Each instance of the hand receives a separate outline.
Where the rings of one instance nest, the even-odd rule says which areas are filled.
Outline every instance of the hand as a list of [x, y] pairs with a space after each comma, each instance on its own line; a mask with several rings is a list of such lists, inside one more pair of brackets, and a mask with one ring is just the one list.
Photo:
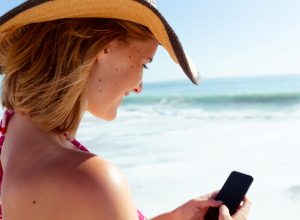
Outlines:
[[[222, 203], [223, 202], [214, 200], [214, 199], [218, 192], [219, 191], [217, 191], [206, 195], [193, 199], [181, 206], [175, 209], [172, 213], [173, 217], [172, 219], [177, 220], [204, 220], [204, 217], [209, 207], [219, 207]], [[226, 219], [220, 219], [223, 220], [228, 220]]]
[[245, 197], [243, 201], [243, 204], [233, 216], [230, 216], [230, 214], [228, 208], [224, 205], [221, 206], [219, 210], [219, 220], [246, 220], [247, 218], [248, 213], [251, 205], [251, 202]]

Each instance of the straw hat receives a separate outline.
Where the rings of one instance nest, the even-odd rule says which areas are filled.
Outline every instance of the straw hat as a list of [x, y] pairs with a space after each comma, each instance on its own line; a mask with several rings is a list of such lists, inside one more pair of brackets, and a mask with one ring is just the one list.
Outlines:
[[88, 17], [107, 18], [112, 18], [126, 20], [141, 24], [149, 28], [159, 42], [168, 52], [174, 61], [179, 64], [187, 76], [194, 84], [198, 84], [200, 80], [198, 72], [194, 65], [184, 51], [180, 42], [177, 36], [165, 19], [157, 9], [155, 4], [155, 0], [27, 0], [27, 1], [0, 17], [0, 37], [10, 33], [17, 28], [32, 23], [42, 22], [65, 18], [84, 18]]

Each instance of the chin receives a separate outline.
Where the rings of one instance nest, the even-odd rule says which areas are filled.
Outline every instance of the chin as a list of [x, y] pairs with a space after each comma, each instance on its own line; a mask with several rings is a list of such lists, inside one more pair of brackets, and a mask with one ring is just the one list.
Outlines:
[[107, 114], [106, 115], [101, 117], [101, 116], [99, 117], [107, 121], [111, 121], [115, 120], [117, 116], [117, 112], [111, 112]]
[[115, 114], [114, 116], [102, 118], [103, 119], [107, 121], [111, 121], [115, 120], [116, 116]]
[[106, 121], [112, 121], [117, 117], [117, 113], [116, 111], [107, 113], [106, 114], [94, 112], [89, 111], [91, 114], [98, 118], [102, 119]]

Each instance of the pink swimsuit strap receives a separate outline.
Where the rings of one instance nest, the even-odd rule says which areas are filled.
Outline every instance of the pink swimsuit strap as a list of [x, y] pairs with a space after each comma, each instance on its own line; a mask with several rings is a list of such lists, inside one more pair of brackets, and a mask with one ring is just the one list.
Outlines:
[[[6, 109], [4, 112], [3, 118], [2, 119], [0, 123], [0, 155], [3, 145], [7, 128], [8, 124], [10, 120], [14, 114], [14, 112]], [[86, 148], [78, 141], [74, 138], [68, 135], [69, 134], [64, 134], [67, 140], [71, 143], [76, 147], [81, 150], [87, 152], [89, 152], [90, 151]], [[3, 171], [1, 163], [0, 164], [0, 197], [1, 195], [1, 188], [3, 175]], [[137, 209], [139, 220], [146, 220], [145, 216], [138, 210]], [[2, 214], [1, 203], [0, 206], [0, 220], [2, 219]]]

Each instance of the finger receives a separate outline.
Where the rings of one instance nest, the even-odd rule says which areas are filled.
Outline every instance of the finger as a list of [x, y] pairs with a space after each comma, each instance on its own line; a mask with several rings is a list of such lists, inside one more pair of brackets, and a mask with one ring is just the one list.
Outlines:
[[246, 196], [243, 201], [243, 203], [242, 207], [232, 216], [236, 217], [238, 216], [243, 219], [246, 219], [250, 209], [251, 205], [251, 202], [250, 201]]
[[210, 198], [214, 199], [216, 197], [220, 190], [215, 190], [217, 191], [214, 191], [203, 196], [198, 197], [197, 199], [212, 199]]
[[243, 202], [243, 204], [239, 211], [242, 211], [243, 213], [248, 214], [251, 206], [251, 202], [245, 195]]
[[225, 205], [221, 205], [219, 209], [219, 219], [222, 220], [231, 220], [231, 217], [228, 209]]
[[221, 190], [217, 190], [215, 191], [214, 191], [210, 193], [207, 195], [209, 199], [210, 198], [215, 198], [219, 192]]
[[218, 201], [213, 199], [208, 199], [200, 198], [198, 199], [193, 199], [192, 202], [193, 202], [195, 207], [199, 208], [208, 207], [218, 207], [224, 203], [222, 201]]
[[218, 207], [222, 205], [223, 203], [222, 201], [218, 201], [213, 199], [209, 199], [205, 201], [202, 201], [202, 206]]

